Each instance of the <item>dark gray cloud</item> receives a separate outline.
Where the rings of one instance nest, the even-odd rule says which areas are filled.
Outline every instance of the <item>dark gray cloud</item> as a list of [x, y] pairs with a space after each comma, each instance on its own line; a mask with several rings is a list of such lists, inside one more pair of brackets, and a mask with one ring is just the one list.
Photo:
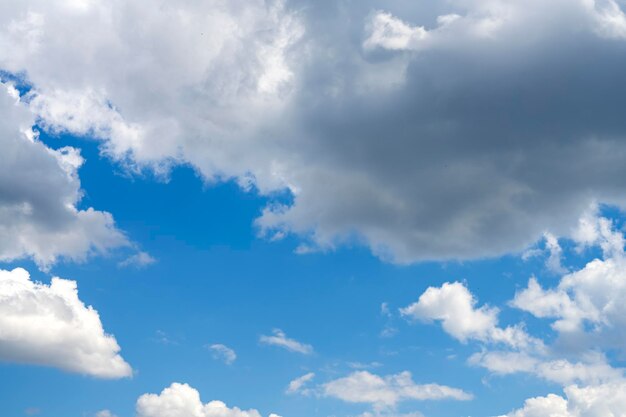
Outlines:
[[[370, 247], [377, 255], [399, 263], [431, 259], [467, 259], [520, 251], [549, 231], [566, 236], [584, 210], [596, 202], [623, 206], [625, 200], [624, 84], [621, 79], [626, 66], [626, 19], [617, 1], [558, 0], [553, 2], [502, 0], [489, 1], [457, 0], [442, 2], [310, 1], [167, 3], [158, 9], [114, 2], [76, 2], [74, 9], [54, 1], [9, 7], [1, 21], [0, 42], [22, 46], [0, 52], [0, 66], [11, 71], [26, 71], [36, 90], [31, 106], [47, 129], [73, 132], [101, 139], [108, 154], [134, 167], [149, 166], [163, 171], [171, 163], [192, 163], [207, 180], [234, 178], [266, 195], [287, 187], [295, 194], [292, 206], [270, 205], [256, 223], [266, 235], [293, 233], [303, 236], [302, 252], [356, 242]], [[73, 34], [88, 27], [91, 37], [77, 40]], [[144, 21], [140, 30], [128, 30], [127, 21]]]

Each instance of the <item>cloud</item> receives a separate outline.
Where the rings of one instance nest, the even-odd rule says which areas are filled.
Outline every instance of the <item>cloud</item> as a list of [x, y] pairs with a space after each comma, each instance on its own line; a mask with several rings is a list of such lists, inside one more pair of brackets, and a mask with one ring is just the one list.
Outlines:
[[49, 366], [72, 372], [103, 378], [119, 378], [132, 376], [132, 369], [119, 354], [120, 349], [114, 337], [105, 333], [97, 311], [90, 306], [86, 306], [78, 297], [76, 282], [55, 277], [49, 285], [33, 282], [26, 270], [19, 268], [10, 271], [0, 270], [0, 360], [4, 361]]
[[260, 343], [267, 345], [271, 345], [280, 347], [290, 351], [308, 355], [312, 354], [314, 351], [312, 346], [308, 344], [304, 344], [293, 339], [288, 338], [282, 330], [278, 329], [274, 329], [271, 336], [263, 335], [260, 338]]
[[566, 398], [553, 394], [543, 397], [537, 397], [526, 400], [523, 408], [512, 412], [503, 417], [593, 417], [622, 416], [626, 407], [626, 384], [622, 383], [607, 384], [589, 387], [570, 386], [564, 389]]
[[[85, 135], [101, 142], [103, 152], [132, 170], [149, 168], [164, 176], [173, 164], [191, 164], [208, 183], [234, 179], [245, 189], [255, 189], [271, 201], [256, 224], [261, 234], [271, 238], [295, 234], [302, 239], [301, 249], [329, 250], [343, 244], [362, 243], [383, 259], [405, 264], [426, 259], [471, 259], [522, 251], [549, 231], [556, 237], [566, 236], [591, 201], [626, 207], [624, 154], [626, 126], [620, 111], [626, 104], [626, 87], [621, 80], [626, 64], [622, 49], [626, 35], [626, 19], [617, 1], [570, 0], [513, 2], [468, 0], [394, 7], [395, 15], [369, 0], [345, 8], [336, 2], [260, 1], [170, 2], [156, 9], [142, 2], [95, 1], [77, 2], [28, 0], [3, 5], [0, 15], [0, 69], [26, 75], [33, 88], [28, 100], [42, 127], [51, 131]], [[293, 194], [291, 204], [274, 201], [275, 191], [287, 189]], [[143, 21], [141, 30], [127, 30], [136, 21]], [[89, 31], [89, 37], [74, 36]]]
[[574, 362], [568, 359], [556, 358], [546, 355], [535, 355], [524, 352], [498, 351], [485, 351], [471, 355], [468, 361], [471, 365], [477, 365], [485, 368], [497, 375], [508, 375], [518, 373], [529, 373], [545, 380], [565, 386], [571, 384], [593, 385], [622, 380], [624, 376], [624, 370], [614, 368], [608, 364], [607, 359], [602, 354], [586, 353], [581, 359]]
[[395, 407], [400, 401], [415, 400], [441, 400], [445, 399], [464, 400], [471, 400], [473, 396], [459, 389], [437, 384], [429, 384], [419, 385], [413, 382], [411, 373], [407, 371], [392, 375], [382, 377], [365, 371], [357, 371], [345, 377], [330, 381], [321, 386], [322, 395], [339, 399], [346, 402], [355, 403], [365, 403], [373, 405], [375, 409], [382, 410]]
[[475, 308], [476, 301], [465, 285], [459, 282], [453, 283], [445, 283], [440, 287], [429, 287], [420, 297], [418, 301], [400, 310], [401, 314], [406, 317], [415, 320], [430, 321], [434, 320], [441, 321], [443, 329], [450, 335], [464, 343], [471, 339], [495, 343], [502, 343], [515, 348], [521, 348], [532, 347], [541, 348], [542, 342], [529, 336], [521, 326], [510, 326], [503, 329], [497, 326], [499, 309], [486, 306]]
[[311, 372], [306, 374], [291, 381], [288, 386], [286, 393], [289, 394], [299, 393], [303, 395], [308, 395], [313, 392], [308, 389], [304, 389], [304, 386], [309, 382], [315, 377], [315, 373]]
[[[195, 389], [186, 384], [173, 383], [170, 387], [166, 388], [159, 394], [145, 394], [139, 397], [136, 404], [137, 417], [261, 417], [261, 414], [256, 410], [252, 409], [245, 411], [236, 407], [230, 408], [220, 401], [214, 401], [204, 404], [201, 401], [199, 392]], [[269, 417], [281, 417], [275, 414], [270, 414]]]
[[37, 139], [37, 134], [31, 130], [35, 120], [15, 89], [10, 85], [0, 83], [0, 155], [0, 261], [6, 262], [31, 257], [42, 269], [47, 269], [60, 258], [79, 261], [94, 253], [104, 253], [113, 248], [130, 244], [127, 239], [115, 226], [113, 218], [109, 213], [95, 210], [91, 208], [79, 209], [78, 205], [82, 196], [78, 171], [84, 161], [77, 149], [70, 147], [63, 147], [57, 150], [50, 149]]
[[105, 409], [100, 411], [95, 414], [95, 417], [118, 417], [110, 411]]
[[236, 352], [232, 349], [222, 344], [214, 344], [207, 346], [213, 353], [213, 358], [221, 361], [228, 365], [234, 363], [237, 357]]
[[583, 246], [596, 245], [602, 248], [602, 259], [595, 259], [589, 262], [581, 269], [564, 275], [556, 288], [543, 289], [535, 277], [530, 279], [526, 288], [516, 293], [511, 305], [542, 319], [553, 319], [552, 326], [559, 334], [561, 342], [572, 348], [585, 349], [591, 347], [626, 349], [626, 339], [622, 336], [626, 330], [626, 257], [624, 250], [624, 235], [616, 230], [609, 219], [599, 217], [593, 218], [585, 217], [580, 222], [579, 245]]
[[150, 265], [155, 263], [157, 260], [145, 251], [140, 251], [135, 254], [118, 263], [119, 267], [128, 267], [143, 268]]

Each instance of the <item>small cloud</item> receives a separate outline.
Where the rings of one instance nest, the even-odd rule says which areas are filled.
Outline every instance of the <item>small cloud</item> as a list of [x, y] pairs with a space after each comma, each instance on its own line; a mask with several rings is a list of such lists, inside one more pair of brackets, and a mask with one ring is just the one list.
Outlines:
[[157, 260], [148, 253], [143, 251], [139, 251], [139, 252], [118, 263], [118, 266], [123, 268], [130, 267], [134, 267], [140, 269], [155, 263]]
[[392, 315], [387, 302], [383, 302], [381, 305], [380, 310], [382, 316], [388, 317], [392, 317]]
[[310, 395], [313, 391], [310, 389], [306, 389], [305, 385], [315, 377], [315, 373], [311, 372], [300, 377], [295, 379], [290, 382], [286, 391], [287, 394], [293, 394], [298, 393], [302, 395]]
[[260, 343], [267, 345], [271, 345], [280, 347], [290, 351], [299, 353], [307, 355], [313, 353], [313, 346], [299, 342], [293, 339], [288, 338], [282, 330], [278, 329], [272, 330], [273, 336], [262, 335], [260, 338]]
[[348, 362], [347, 364], [350, 368], [360, 370], [377, 368], [382, 366], [383, 365], [379, 362], [362, 363], [360, 362]]
[[215, 360], [219, 360], [223, 362], [228, 365], [231, 365], [235, 361], [237, 357], [236, 352], [232, 349], [222, 344], [213, 344], [206, 347], [212, 351], [212, 355]]
[[100, 411], [95, 414], [95, 417], [118, 417], [110, 411], [105, 409]]
[[156, 333], [156, 339], [155, 337], [156, 342], [166, 345], [177, 345], [180, 344], [176, 341], [170, 338], [170, 336], [165, 332], [161, 330], [157, 330]]
[[36, 407], [29, 407], [24, 410], [24, 414], [30, 416], [32, 416], [37, 415], [41, 413], [41, 409], [40, 409]]

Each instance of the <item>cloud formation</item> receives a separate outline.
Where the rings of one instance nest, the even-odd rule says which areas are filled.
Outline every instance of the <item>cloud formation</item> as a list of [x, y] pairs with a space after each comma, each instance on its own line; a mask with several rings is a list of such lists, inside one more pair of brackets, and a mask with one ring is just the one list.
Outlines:
[[78, 205], [82, 196], [78, 171], [84, 161], [77, 149], [70, 147], [64, 147], [57, 150], [50, 149], [37, 139], [37, 135], [32, 129], [35, 119], [12, 85], [0, 83], [0, 157], [0, 260], [5, 262], [30, 257], [42, 268], [49, 268], [59, 257], [79, 261], [94, 253], [103, 253], [113, 248], [130, 244], [125, 235], [116, 228], [113, 218], [109, 213], [95, 210], [91, 208], [79, 209]]
[[297, 378], [291, 381], [290, 382], [286, 390], [286, 394], [292, 394], [299, 393], [303, 395], [310, 395], [313, 391], [304, 387], [315, 377], [315, 373], [310, 372]]
[[401, 401], [414, 400], [418, 401], [451, 399], [456, 400], [469, 400], [473, 398], [471, 394], [459, 389], [437, 384], [416, 384], [412, 379], [411, 373], [407, 371], [382, 377], [366, 371], [357, 371], [345, 377], [333, 380], [322, 385], [322, 395], [339, 399], [346, 402], [371, 404], [377, 410], [383, 410], [394, 407]]
[[132, 376], [132, 369], [119, 354], [120, 348], [113, 336], [105, 333], [97, 311], [90, 306], [86, 306], [78, 297], [76, 282], [55, 277], [49, 285], [33, 282], [26, 270], [19, 268], [10, 271], [0, 269], [0, 360], [4, 361], [49, 366], [72, 372], [103, 378], [119, 378]]
[[443, 329], [452, 336], [462, 342], [466, 342], [471, 339], [494, 343], [502, 343], [515, 348], [526, 348], [532, 346], [539, 349], [542, 345], [541, 341], [529, 336], [521, 326], [510, 326], [503, 329], [497, 326], [499, 309], [484, 305], [475, 309], [476, 300], [465, 285], [459, 282], [453, 283], [445, 283], [440, 287], [430, 287], [420, 296], [418, 301], [400, 310], [401, 314], [408, 318], [426, 321], [441, 321]]
[[[290, 204], [271, 202], [256, 223], [262, 234], [276, 238], [293, 232], [304, 240], [298, 252], [331, 249], [346, 242], [368, 245], [379, 257], [401, 263], [430, 259], [467, 259], [521, 251], [550, 231], [555, 237], [567, 236], [580, 214], [594, 201], [625, 206], [624, 181], [625, 127], [620, 109], [625, 106], [626, 89], [620, 78], [625, 69], [626, 18], [616, 0], [496, 1], [451, 1], [436, 5], [394, 1], [393, 13], [368, 0], [346, 6], [326, 1], [303, 4], [301, 0], [170, 2], [159, 7], [146, 7], [145, 2], [32, 0], [3, 5], [0, 12], [0, 69], [26, 75], [33, 88], [28, 101], [41, 126], [53, 132], [68, 132], [93, 138], [102, 142], [103, 152], [132, 169], [150, 168], [163, 175], [174, 164], [192, 164], [207, 182], [231, 179], [272, 198], [274, 191], [288, 189], [294, 197]], [[143, 22], [139, 30], [127, 30], [129, 22]], [[74, 36], [89, 31], [89, 37]]]
[[271, 336], [267, 335], [263, 335], [259, 338], [260, 344], [268, 345], [277, 346], [292, 352], [300, 353], [306, 355], [310, 355], [315, 351], [311, 345], [302, 343], [294, 339], [289, 338], [282, 330], [278, 329], [273, 329]]
[[626, 383], [617, 383], [588, 387], [568, 386], [565, 390], [565, 398], [552, 394], [547, 396], [528, 399], [522, 408], [500, 417], [590, 417], [623, 416], [626, 409]]
[[232, 349], [222, 344], [213, 344], [206, 347], [211, 350], [213, 355], [213, 358], [221, 361], [228, 365], [234, 363], [237, 358], [236, 352]]
[[[199, 392], [195, 389], [186, 384], [177, 383], [173, 383], [170, 387], [166, 388], [159, 394], [145, 394], [139, 397], [136, 404], [137, 417], [262, 417], [258, 411], [253, 409], [247, 410], [242, 410], [236, 407], [230, 408], [224, 403], [220, 401], [214, 401], [204, 404], [201, 401]], [[269, 417], [281, 417], [275, 414], [270, 414]]]

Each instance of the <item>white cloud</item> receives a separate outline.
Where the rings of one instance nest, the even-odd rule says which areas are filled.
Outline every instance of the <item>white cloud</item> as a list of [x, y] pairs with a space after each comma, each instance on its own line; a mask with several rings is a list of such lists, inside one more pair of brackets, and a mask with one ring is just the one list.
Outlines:
[[473, 365], [481, 366], [498, 375], [505, 375], [517, 373], [528, 373], [551, 382], [557, 383], [563, 386], [576, 383], [585, 385], [596, 384], [621, 380], [624, 375], [624, 370], [614, 368], [608, 364], [604, 355], [592, 354], [583, 355], [582, 359], [575, 362], [565, 359], [556, 359], [548, 356], [534, 355], [523, 352], [497, 351], [485, 351], [471, 356], [468, 362]]
[[95, 417], [118, 417], [110, 411], [105, 409], [100, 411], [95, 414]]
[[440, 400], [445, 399], [470, 400], [473, 396], [460, 389], [449, 387], [444, 385], [432, 384], [418, 385], [412, 379], [411, 373], [407, 371], [392, 375], [382, 377], [365, 371], [357, 371], [345, 377], [328, 382], [321, 386], [323, 396], [338, 398], [343, 401], [354, 403], [367, 403], [373, 405], [375, 409], [380, 410], [388, 408], [394, 408], [399, 402], [409, 400]]
[[315, 377], [315, 373], [311, 372], [295, 379], [290, 382], [287, 388], [286, 393], [291, 394], [299, 393], [303, 395], [309, 395], [312, 391], [304, 388], [307, 383], [311, 381]]
[[122, 261], [117, 264], [121, 267], [128, 267], [143, 268], [156, 262], [156, 259], [148, 253], [143, 251], [140, 251], [134, 254]]
[[[220, 401], [212, 401], [203, 405], [198, 391], [186, 384], [173, 383], [170, 387], [166, 388], [159, 394], [145, 394], [138, 398], [136, 405], [137, 417], [261, 417], [261, 415], [256, 409], [242, 410], [236, 407], [230, 408], [224, 403]], [[269, 417], [281, 417], [274, 414], [270, 414]]]
[[609, 416], [620, 417], [625, 415], [626, 405], [626, 386], [623, 382], [586, 387], [570, 386], [564, 389], [566, 398], [553, 394], [543, 397], [537, 397], [526, 400], [523, 408], [510, 413], [505, 417], [605, 417]]
[[465, 285], [459, 282], [453, 283], [445, 283], [440, 287], [430, 287], [419, 297], [418, 301], [399, 311], [403, 316], [413, 319], [425, 321], [440, 320], [444, 330], [451, 335], [462, 342], [466, 342], [471, 339], [495, 343], [502, 343], [515, 348], [542, 347], [542, 342], [529, 336], [521, 326], [510, 326], [503, 329], [497, 326], [499, 309], [485, 305], [476, 309], [476, 301]]
[[282, 330], [278, 329], [274, 329], [271, 336], [266, 335], [262, 335], [259, 340], [261, 344], [277, 346], [293, 352], [295, 352], [307, 355], [312, 354], [314, 350], [312, 346], [308, 344], [301, 343], [294, 339], [288, 338]]
[[554, 273], [559, 274], [564, 273], [568, 271], [562, 266], [562, 249], [556, 237], [550, 233], [544, 233], [544, 236], [546, 244], [546, 248], [548, 251], [549, 255], [546, 261], [546, 265], [548, 269]]
[[76, 282], [53, 277], [50, 285], [33, 282], [26, 270], [18, 268], [11, 271], [0, 270], [0, 360], [12, 362], [51, 366], [68, 371], [104, 378], [118, 378], [132, 376], [132, 369], [119, 354], [120, 349], [114, 337], [105, 333], [97, 311], [90, 306], [86, 306], [78, 297]]
[[48, 269], [59, 257], [79, 261], [94, 253], [103, 253], [113, 248], [130, 244], [123, 233], [116, 229], [112, 216], [108, 212], [97, 211], [92, 208], [79, 209], [78, 205], [82, 196], [78, 174], [78, 169], [84, 162], [77, 149], [69, 147], [54, 150], [45, 146], [31, 129], [34, 118], [11, 85], [0, 83], [0, 172], [0, 261], [12, 261], [24, 258], [33, 258], [41, 268]]
[[611, 347], [626, 350], [626, 339], [622, 336], [626, 330], [626, 267], [626, 257], [624, 253], [624, 238], [621, 232], [615, 231], [610, 221], [603, 218], [586, 218], [581, 219], [578, 235], [579, 243], [584, 246], [597, 245], [603, 249], [603, 259], [595, 259], [589, 262], [581, 269], [564, 275], [556, 288], [550, 289], [543, 289], [535, 278], [531, 278], [526, 288], [516, 293], [511, 305], [529, 312], [539, 318], [554, 319], [552, 326], [558, 332], [565, 343], [578, 346], [583, 349], [593, 346]]
[[222, 344], [214, 344], [207, 346], [213, 353], [213, 358], [221, 361], [228, 365], [234, 363], [237, 358], [236, 352], [232, 349]]
[[423, 26], [413, 27], [388, 13], [380, 11], [373, 15], [369, 24], [368, 30], [370, 34], [363, 44], [364, 49], [370, 49], [381, 48], [393, 50], [417, 49], [422, 41], [429, 35]]

